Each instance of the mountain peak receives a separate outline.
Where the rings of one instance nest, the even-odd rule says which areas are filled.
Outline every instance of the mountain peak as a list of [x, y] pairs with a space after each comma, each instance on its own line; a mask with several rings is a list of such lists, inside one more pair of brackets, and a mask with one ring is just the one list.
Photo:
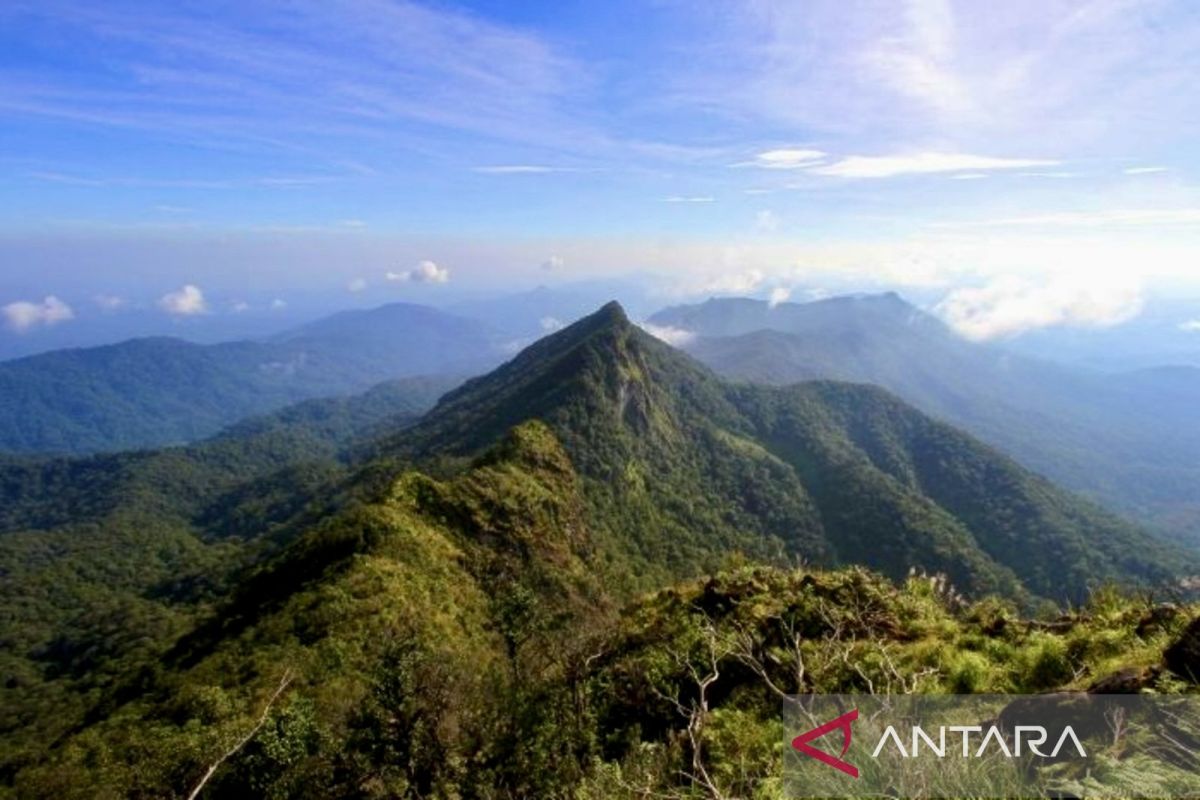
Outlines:
[[625, 311], [618, 301], [612, 300], [602, 306], [595, 312], [587, 318], [598, 322], [621, 325], [627, 325], [631, 323]]
[[600, 334], [611, 334], [617, 338], [623, 339], [632, 331], [637, 330], [620, 304], [614, 300], [608, 302], [592, 313], [543, 338], [517, 357], [520, 358], [527, 353], [535, 353], [539, 354], [571, 347], [580, 342]]

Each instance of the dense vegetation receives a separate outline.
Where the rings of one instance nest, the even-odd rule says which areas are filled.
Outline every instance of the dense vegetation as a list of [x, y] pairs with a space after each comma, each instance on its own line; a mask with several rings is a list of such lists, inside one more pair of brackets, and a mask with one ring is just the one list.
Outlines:
[[496, 343], [479, 324], [423, 306], [396, 303], [373, 310], [341, 313], [279, 335], [272, 340], [200, 345], [169, 338], [136, 339], [110, 346], [58, 351], [0, 363], [0, 452], [75, 454], [188, 443], [211, 435], [243, 418], [268, 412], [304, 399], [360, 392], [382, 381], [409, 376], [469, 374], [493, 365], [500, 358]]
[[354, 797], [780, 797], [780, 692], [1035, 691], [1058, 687], [1082, 688], [1113, 674], [1162, 691], [1186, 690], [1188, 682], [1161, 668], [1162, 650], [1178, 637], [1194, 609], [1160, 605], [1106, 591], [1054, 623], [1029, 623], [1002, 601], [963, 602], [940, 577], [911, 576], [900, 587], [861, 569], [833, 572], [741, 566], [651, 594], [619, 611], [591, 568], [594, 556], [579, 482], [565, 453], [543, 424], [521, 426], [457, 477], [443, 481], [404, 471], [375, 498], [360, 498], [318, 524], [260, 567], [193, 632], [88, 708], [86, 725], [14, 774], [15, 792], [72, 797], [180, 797], [203, 784], [208, 797]]
[[384, 384], [356, 399], [310, 401], [274, 415], [248, 421], [208, 442], [189, 447], [67, 460], [12, 460], [0, 466], [0, 677], [0, 727], [7, 770], [26, 748], [39, 750], [78, 722], [93, 699], [136, 672], [137, 665], [161, 652], [228, 588], [235, 571], [276, 550], [290, 537], [290, 520], [316, 516], [341, 502], [336, 490], [348, 473], [347, 460], [357, 441], [384, 425], [392, 431], [412, 422], [439, 387], [419, 378]]
[[[0, 522], [0, 790], [17, 796], [182, 797], [199, 788], [210, 797], [779, 797], [779, 691], [1009, 691], [1084, 686], [1124, 669], [1132, 685], [1177, 692], [1188, 684], [1158, 662], [1197, 610], [1096, 588], [1106, 579], [1158, 585], [1192, 570], [1192, 559], [1034, 476], [1003, 456], [874, 388], [822, 382], [782, 389], [731, 385], [634, 327], [615, 304], [530, 348], [496, 371], [453, 390], [414, 424], [404, 384], [349, 401], [308, 403], [193, 447], [85, 459], [15, 462], [0, 469], [5, 514]], [[1034, 610], [1053, 614], [1051, 600], [1089, 603], [1049, 624], [1022, 620]]]
[[1193, 490], [1200, 478], [1200, 429], [1193, 423], [1200, 398], [1200, 370], [1186, 366], [1108, 375], [1018, 356], [999, 348], [960, 339], [942, 323], [893, 295], [837, 297], [812, 303], [774, 305], [747, 299], [722, 299], [667, 309], [651, 317], [651, 323], [691, 332], [695, 337], [684, 345], [688, 351], [726, 377], [778, 385], [814, 379], [866, 382], [886, 388], [927, 413], [960, 426], [1063, 485], [1144, 522], [1186, 538], [1200, 538], [1200, 510]]
[[419, 424], [392, 443], [390, 450], [415, 458], [476, 453], [520, 421], [536, 417], [550, 424], [582, 476], [596, 534], [608, 551], [638, 559], [630, 571], [656, 580], [710, 570], [721, 553], [736, 550], [755, 558], [779, 561], [797, 557], [817, 564], [860, 563], [899, 579], [913, 565], [949, 575], [957, 587], [973, 592], [1032, 593], [1057, 600], [1082, 599], [1091, 582], [1119, 576], [1161, 581], [1195, 562], [1111, 515], [1055, 487], [963, 433], [929, 418], [873, 387], [818, 382], [783, 388], [725, 384], [704, 368], [630, 324], [619, 307], [613, 305], [532, 346], [508, 364], [451, 392]]

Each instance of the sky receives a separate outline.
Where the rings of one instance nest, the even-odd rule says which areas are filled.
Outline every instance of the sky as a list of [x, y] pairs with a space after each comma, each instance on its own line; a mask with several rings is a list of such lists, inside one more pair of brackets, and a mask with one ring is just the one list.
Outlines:
[[[1200, 297], [1200, 11], [1191, 0], [972, 0], [644, 2], [408, 2], [404, 0], [257, 0], [253, 2], [4, 0], [0, 13], [0, 337], [27, 337], [123, 313], [158, 319], [264, 317], [293, 308], [335, 308], [404, 299], [438, 303], [473, 292], [501, 292], [586, 279], [637, 275], [668, 300], [713, 293], [802, 298], [835, 291], [893, 289], [917, 296], [966, 336], [987, 341], [1052, 327], [1106, 328], [1134, 321], [1154, 297]], [[1182, 306], [1175, 330], [1200, 342], [1200, 307]]]

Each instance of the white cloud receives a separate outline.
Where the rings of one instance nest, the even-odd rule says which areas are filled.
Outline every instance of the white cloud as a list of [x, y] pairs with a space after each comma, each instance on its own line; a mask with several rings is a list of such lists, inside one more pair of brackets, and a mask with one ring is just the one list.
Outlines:
[[765, 232], [775, 232], [779, 227], [780, 222], [777, 214], [770, 210], [759, 210], [755, 216], [755, 227], [758, 231]]
[[363, 292], [368, 286], [368, 281], [364, 278], [358, 277], [351, 280], [347, 283], [347, 290], [353, 293]]
[[970, 172], [966, 173], [962, 173], [951, 175], [950, 178], [954, 180], [976, 180], [985, 179], [989, 177], [986, 173], [974, 172]]
[[106, 312], [111, 312], [116, 311], [123, 307], [126, 303], [125, 299], [116, 295], [102, 293], [94, 296], [93, 300], [97, 306]]
[[711, 196], [686, 196], [674, 195], [661, 198], [661, 202], [670, 203], [711, 203], [715, 201], [715, 198]]
[[239, 300], [232, 302], [230, 308], [233, 313], [244, 313], [250, 309], [249, 303]]
[[733, 167], [757, 167], [765, 169], [800, 169], [814, 166], [824, 160], [827, 155], [824, 151], [813, 149], [783, 148], [760, 152], [754, 156], [753, 160], [732, 164]]
[[386, 273], [387, 280], [395, 282], [406, 282], [443, 284], [449, 281], [450, 274], [448, 269], [440, 266], [431, 260], [423, 260], [413, 269], [402, 272], [390, 271]]
[[659, 326], [646, 322], [642, 322], [638, 325], [649, 334], [675, 347], [681, 347], [685, 346], [696, 338], [696, 333], [684, 329], [671, 326]]
[[564, 327], [563, 321], [557, 318], [551, 316], [547, 316], [540, 319], [539, 324], [542, 330], [546, 332], [552, 332], [560, 329]]
[[1075, 280], [1064, 278], [1041, 283], [1014, 277], [999, 278], [982, 287], [966, 287], [953, 290], [937, 305], [935, 311], [963, 336], [976, 341], [1015, 335], [1030, 330], [1053, 326], [1108, 327], [1128, 320], [1140, 313], [1143, 303], [1141, 288], [1137, 282], [1126, 280], [1090, 280], [1085, 276]]
[[346, 219], [340, 221], [338, 224], [343, 227], [354, 229], [360, 229], [368, 227], [368, 223], [362, 220], [356, 219]]
[[286, 308], [288, 304], [284, 299], [276, 298], [271, 301], [270, 308], [273, 310], [282, 310]]
[[1200, 318], [1191, 320], [1182, 323], [1178, 326], [1179, 330], [1186, 332], [1200, 332]]
[[192, 284], [187, 284], [180, 289], [163, 295], [158, 302], [159, 308], [169, 314], [176, 316], [190, 316], [206, 313], [208, 309], [203, 293], [200, 288]]
[[1136, 175], [1162, 173], [1168, 171], [1168, 168], [1164, 166], [1146, 166], [1142, 167], [1133, 167], [1123, 170], [1124, 174], [1129, 175]]
[[776, 287], [770, 291], [768, 299], [768, 306], [773, 309], [790, 298], [792, 289], [785, 287]]
[[[1002, 141], [1022, 150], [1052, 142], [1063, 151], [1096, 155], [1135, 152], [1149, 141], [1178, 140], [1194, 128], [1197, 107], [1183, 88], [1200, 61], [1200, 22], [1184, 0], [1055, 2], [988, 3], [986, 24], [980, 24], [978, 5], [950, 0], [902, 0], [880, 3], [848, 3], [843, 0], [811, 0], [801, 3], [677, 4], [713, 31], [689, 54], [687, 74], [677, 78], [681, 94], [699, 108], [724, 110], [730, 117], [804, 131], [822, 143], [835, 139], [909, 144], [952, 140], [961, 144]], [[1097, 109], [1119, 110], [1119, 114], [1097, 114]]]
[[52, 294], [44, 298], [42, 302], [18, 301], [7, 304], [0, 309], [6, 324], [10, 329], [22, 334], [38, 326], [52, 326], [73, 318], [74, 314], [71, 307]]
[[565, 264], [565, 261], [561, 256], [553, 255], [542, 262], [541, 267], [544, 270], [553, 272], [562, 269]]
[[902, 155], [876, 156], [849, 156], [830, 164], [813, 168], [810, 172], [822, 175], [849, 178], [884, 178], [906, 175], [952, 172], [1015, 169], [1042, 166], [1051, 166], [1061, 163], [1056, 160], [1024, 158], [1005, 158], [956, 153], [925, 152]]

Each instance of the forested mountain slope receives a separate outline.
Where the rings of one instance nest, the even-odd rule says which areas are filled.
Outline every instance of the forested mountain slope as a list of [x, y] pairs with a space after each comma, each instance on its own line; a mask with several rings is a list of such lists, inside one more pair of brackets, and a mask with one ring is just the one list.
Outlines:
[[[636, 327], [612, 304], [443, 396], [434, 408], [410, 426], [402, 386], [350, 401], [309, 403], [193, 447], [83, 459], [14, 463], [0, 469], [6, 514], [0, 539], [0, 708], [0, 783], [20, 794], [90, 797], [186, 795], [212, 767], [211, 795], [527, 797], [578, 789], [609, 797], [617, 767], [660, 787], [678, 786], [682, 721], [656, 692], [687, 691], [688, 659], [703, 656], [704, 637], [727, 611], [726, 590], [685, 582], [733, 563], [810, 564], [809, 572], [759, 571], [743, 596], [765, 611], [776, 599], [802, 616], [816, 646], [842, 648], [847, 631], [904, 658], [865, 665], [872, 678], [1008, 689], [1050, 688], [1111, 664], [1137, 624], [1124, 611], [1102, 647], [1045, 643], [1033, 629], [996, 629], [994, 617], [1053, 600], [1081, 600], [1104, 579], [1157, 586], [1196, 570], [1189, 557], [1040, 479], [997, 452], [874, 387], [824, 382], [781, 388], [731, 384]], [[998, 630], [1007, 642], [979, 662], [942, 647]], [[723, 695], [757, 738], [771, 731], [765, 704]], [[858, 570], [817, 578], [810, 568], [866, 564], [896, 579], [929, 573], [902, 591]], [[728, 633], [774, 641], [770, 618], [745, 618]], [[855, 686], [829, 662], [820, 686]], [[1137, 657], [1149, 664], [1162, 643], [1146, 634]], [[628, 717], [639, 705], [649, 710], [645, 728]], [[224, 762], [218, 759], [249, 732], [246, 744]], [[659, 600], [636, 598], [669, 585]]]
[[931, 415], [958, 425], [1064, 486], [1084, 494], [1106, 506], [1183, 537], [1200, 536], [1200, 508], [1193, 489], [1200, 480], [1200, 424], [1194, 410], [1200, 402], [1200, 369], [1181, 367], [1108, 374], [1067, 367], [961, 339], [941, 322], [891, 294], [839, 297], [816, 302], [771, 304], [749, 299], [714, 299], [698, 305], [668, 308], [650, 317], [650, 324], [673, 329], [687, 351], [725, 377], [778, 385], [813, 379], [831, 379], [870, 383], [886, 388]]
[[9, 768], [24, 746], [44, 745], [79, 720], [92, 699], [129, 676], [143, 658], [153, 660], [217, 598], [225, 595], [236, 572], [286, 544], [302, 520], [316, 518], [343, 503], [348, 453], [382, 424], [392, 432], [410, 423], [452, 382], [406, 379], [380, 386], [357, 398], [310, 401], [266, 417], [249, 420], [211, 440], [188, 447], [71, 459], [10, 458], [0, 461], [0, 705], [0, 731]]
[[1080, 598], [1090, 582], [1118, 576], [1163, 580], [1175, 567], [1171, 550], [1143, 532], [1056, 487], [960, 431], [933, 420], [881, 390], [867, 386], [819, 382], [782, 388], [726, 384], [705, 368], [629, 323], [619, 306], [614, 304], [535, 344], [506, 365], [447, 394], [421, 422], [393, 443], [393, 451], [414, 458], [477, 453], [513, 425], [533, 417], [549, 423], [583, 478], [598, 539], [654, 571], [666, 567], [675, 575], [711, 568], [714, 554], [735, 549], [757, 558], [802, 558], [818, 563], [862, 563], [897, 577], [916, 567], [947, 573], [958, 587], [976, 592], [1028, 590], [1055, 599]]
[[303, 399], [358, 393], [385, 380], [422, 375], [465, 375], [488, 368], [500, 359], [499, 343], [478, 323], [424, 306], [395, 303], [368, 311], [343, 312], [267, 340], [201, 345], [170, 338], [135, 339], [115, 345], [57, 351], [0, 363], [0, 452], [76, 454], [188, 443], [211, 435], [243, 418], [268, 412]]

